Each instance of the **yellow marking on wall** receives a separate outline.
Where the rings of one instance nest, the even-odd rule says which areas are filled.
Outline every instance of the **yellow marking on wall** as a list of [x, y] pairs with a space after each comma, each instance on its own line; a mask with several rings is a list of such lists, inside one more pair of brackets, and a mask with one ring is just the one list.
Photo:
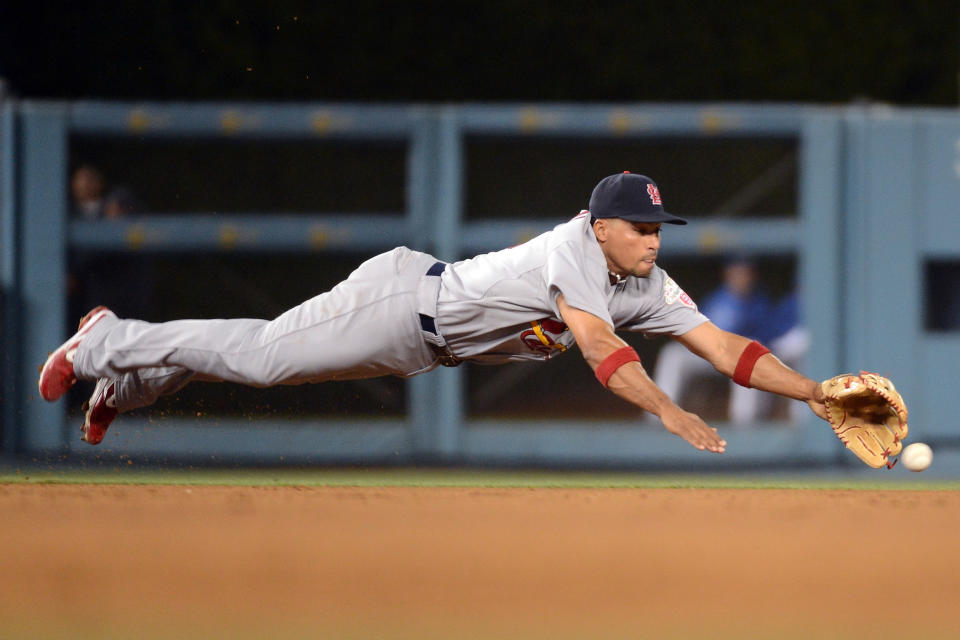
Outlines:
[[612, 111], [608, 119], [608, 125], [613, 132], [618, 135], [623, 135], [635, 130], [645, 129], [650, 127], [652, 118], [648, 115], [632, 113], [622, 110]]
[[631, 120], [628, 113], [620, 111], [612, 112], [608, 120], [609, 126], [613, 132], [621, 135], [629, 131], [631, 127]]
[[147, 234], [141, 225], [130, 226], [126, 233], [125, 239], [129, 248], [134, 250], [142, 248], [145, 242]]
[[739, 119], [730, 115], [717, 110], [708, 109], [701, 112], [701, 127], [707, 134], [715, 134], [727, 130], [738, 128], [741, 125]]
[[219, 234], [219, 244], [226, 249], [231, 249], [235, 247], [240, 237], [240, 232], [238, 228], [233, 225], [222, 225]]
[[702, 250], [709, 252], [715, 252], [729, 246], [732, 240], [717, 229], [708, 227], [702, 230], [698, 237], [698, 243]]
[[127, 116], [126, 121], [127, 128], [132, 132], [139, 133], [149, 130], [156, 130], [169, 125], [172, 119], [170, 115], [164, 114], [151, 113], [141, 108], [137, 108], [130, 111]]
[[521, 131], [529, 133], [535, 131], [540, 125], [542, 121], [542, 118], [538, 110], [532, 107], [528, 107], [523, 109], [520, 113], [519, 118], [519, 124]]
[[329, 233], [324, 226], [315, 226], [310, 230], [309, 239], [311, 246], [315, 249], [322, 249], [329, 243]]
[[314, 132], [319, 135], [324, 135], [333, 127], [333, 117], [327, 113], [318, 113], [312, 117], [311, 125]]
[[241, 116], [238, 112], [231, 110], [227, 110], [222, 114], [220, 122], [221, 128], [228, 134], [234, 133], [240, 129], [243, 124], [243, 120]]
[[142, 132], [149, 128], [151, 121], [147, 113], [140, 109], [136, 109], [131, 111], [127, 119], [127, 127], [134, 132]]
[[343, 116], [339, 116], [326, 112], [316, 112], [311, 119], [311, 127], [314, 133], [321, 136], [325, 135], [332, 131], [348, 129], [352, 123], [352, 118]]

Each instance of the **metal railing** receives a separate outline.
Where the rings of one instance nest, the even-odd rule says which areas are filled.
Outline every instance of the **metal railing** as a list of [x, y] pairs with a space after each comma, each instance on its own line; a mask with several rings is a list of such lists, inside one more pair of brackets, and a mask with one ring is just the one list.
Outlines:
[[[795, 218], [698, 221], [671, 239], [671, 251], [695, 256], [706, 251], [732, 250], [797, 255], [805, 303], [828, 314], [840, 304], [830, 292], [802, 284], [834, 279], [840, 250], [820, 233], [839, 219], [840, 113], [799, 105], [496, 105], [422, 106], [218, 104], [159, 104], [18, 102], [4, 105], [2, 126], [3, 283], [7, 293], [7, 368], [4, 378], [5, 449], [93, 455], [65, 422], [63, 407], [42, 402], [29, 390], [47, 349], [63, 340], [67, 248], [119, 251], [288, 252], [375, 251], [409, 243], [447, 260], [515, 244], [550, 226], [542, 220], [464, 221], [465, 138], [488, 136], [638, 139], [649, 137], [782, 137], [801, 141], [799, 217]], [[152, 138], [301, 138], [325, 140], [398, 140], [406, 143], [406, 210], [371, 218], [329, 212], [292, 216], [238, 214], [146, 215], [106, 224], [69, 219], [65, 190], [70, 135]], [[586, 428], [575, 421], [513, 424], [466, 419], [462, 369], [444, 369], [410, 380], [406, 417], [369, 423], [340, 420], [323, 424], [270, 420], [217, 420], [213, 427], [193, 421], [170, 421], [151, 430], [145, 419], [125, 418], [116, 447], [130, 454], [297, 463], [323, 461], [448, 461], [573, 463], [655, 463], [668, 454], [679, 465], [703, 460], [664, 433], [640, 432], [621, 422]], [[778, 424], [731, 438], [744, 444], [726, 462], [754, 461], [825, 450], [829, 440]], [[827, 338], [815, 345], [808, 360], [813, 371], [833, 371], [838, 361], [830, 343], [838, 330], [832, 318], [811, 317], [811, 331]]]

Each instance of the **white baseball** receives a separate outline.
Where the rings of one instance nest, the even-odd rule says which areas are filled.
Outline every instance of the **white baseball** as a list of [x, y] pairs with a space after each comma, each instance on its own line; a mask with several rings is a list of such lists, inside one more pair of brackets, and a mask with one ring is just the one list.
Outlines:
[[923, 471], [929, 467], [932, 461], [933, 455], [932, 449], [925, 443], [918, 442], [909, 445], [903, 449], [900, 458], [906, 468], [917, 473]]

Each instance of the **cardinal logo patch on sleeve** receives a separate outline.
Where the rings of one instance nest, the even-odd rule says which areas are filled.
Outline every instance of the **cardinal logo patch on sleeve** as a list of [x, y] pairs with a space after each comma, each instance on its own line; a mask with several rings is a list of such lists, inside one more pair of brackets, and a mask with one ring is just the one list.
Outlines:
[[665, 278], [664, 287], [664, 299], [667, 304], [673, 304], [679, 301], [682, 304], [691, 308], [696, 308], [695, 304], [688, 294], [682, 290], [676, 282], [669, 276]]

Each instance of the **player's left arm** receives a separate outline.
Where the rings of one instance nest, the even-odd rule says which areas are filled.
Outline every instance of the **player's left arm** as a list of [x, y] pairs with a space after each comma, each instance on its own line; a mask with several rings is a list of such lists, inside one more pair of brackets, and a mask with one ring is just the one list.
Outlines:
[[637, 358], [618, 359], [617, 354], [624, 355], [625, 351], [635, 353], [625, 342], [616, 335], [613, 328], [604, 320], [588, 312], [569, 306], [561, 293], [556, 300], [562, 318], [574, 336], [584, 358], [607, 389], [624, 399], [658, 416], [668, 431], [684, 439], [697, 449], [720, 453], [725, 451], [726, 442], [719, 436], [716, 429], [709, 426], [698, 416], [679, 407], [651, 380]]
[[[823, 401], [823, 392], [820, 384], [788, 367], [772, 353], [765, 353], [756, 359], [748, 373], [748, 382], [750, 387], [759, 389], [806, 402], [819, 417], [828, 419]], [[709, 321], [676, 338], [692, 352], [708, 361], [720, 372], [733, 379], [742, 358], [749, 357], [748, 349], [752, 341], [746, 337], [722, 330]]]

